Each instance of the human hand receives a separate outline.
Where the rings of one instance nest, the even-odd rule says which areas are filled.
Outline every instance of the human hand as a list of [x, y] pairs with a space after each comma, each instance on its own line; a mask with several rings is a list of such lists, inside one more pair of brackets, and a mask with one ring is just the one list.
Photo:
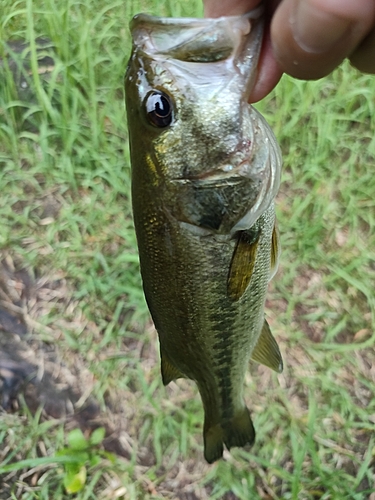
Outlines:
[[[255, 102], [261, 99], [271, 91], [279, 81], [283, 72], [300, 79], [317, 79], [327, 75], [346, 58], [350, 59], [351, 63], [361, 71], [375, 74], [375, 0], [264, 0], [267, 20], [257, 79], [249, 101]], [[254, 9], [262, 0], [203, 0], [206, 18], [242, 14]]]

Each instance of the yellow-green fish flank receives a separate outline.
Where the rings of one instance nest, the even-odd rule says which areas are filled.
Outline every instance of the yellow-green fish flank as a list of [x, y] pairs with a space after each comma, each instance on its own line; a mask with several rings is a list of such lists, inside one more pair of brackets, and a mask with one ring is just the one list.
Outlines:
[[278, 235], [275, 225], [274, 199], [279, 186], [281, 165], [279, 148], [271, 130], [259, 113], [247, 103], [257, 69], [263, 29], [259, 10], [244, 16], [214, 19], [165, 19], [138, 14], [132, 21], [133, 50], [126, 76], [126, 97], [132, 170], [132, 202], [145, 296], [160, 339], [161, 369], [164, 385], [182, 376], [194, 380], [201, 394], [205, 415], [203, 434], [206, 460], [211, 463], [222, 456], [224, 445], [228, 448], [252, 444], [255, 438], [254, 428], [243, 397], [244, 377], [251, 357], [277, 371], [283, 369], [280, 354], [264, 317], [264, 306], [268, 282], [276, 270], [279, 252]]

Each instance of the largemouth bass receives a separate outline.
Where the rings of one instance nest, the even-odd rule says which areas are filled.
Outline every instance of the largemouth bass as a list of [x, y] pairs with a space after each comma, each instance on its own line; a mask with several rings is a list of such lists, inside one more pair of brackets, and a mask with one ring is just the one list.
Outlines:
[[252, 445], [256, 432], [243, 398], [244, 379], [250, 357], [278, 371], [282, 370], [281, 356], [263, 315], [267, 286], [277, 267], [279, 247], [275, 223], [274, 200], [280, 184], [281, 156], [275, 137], [264, 119], [247, 101], [254, 82], [262, 39], [263, 25], [259, 11], [252, 11], [249, 15], [214, 19], [174, 19], [137, 15], [131, 22], [133, 48], [125, 83], [132, 169], [132, 199], [144, 292], [160, 341], [162, 379], [165, 385], [180, 377], [192, 379], [198, 386], [204, 409], [204, 455], [209, 464], [222, 456], [224, 447]]

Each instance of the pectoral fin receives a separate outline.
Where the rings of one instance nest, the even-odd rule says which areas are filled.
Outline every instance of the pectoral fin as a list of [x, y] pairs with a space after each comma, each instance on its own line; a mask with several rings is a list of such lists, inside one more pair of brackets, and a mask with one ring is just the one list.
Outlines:
[[240, 231], [239, 233], [236, 247], [233, 254], [228, 277], [228, 282], [227, 287], [228, 295], [232, 300], [236, 301], [240, 299], [246, 290], [250, 282], [254, 269], [256, 258], [258, 244], [261, 232], [260, 230], [254, 231]]
[[280, 253], [280, 245], [279, 241], [280, 241], [279, 233], [276, 220], [275, 219], [275, 224], [273, 229], [271, 243], [271, 259], [270, 280], [272, 279], [276, 272], [277, 271]]
[[165, 354], [161, 348], [161, 372], [163, 384], [165, 386], [169, 384], [170, 382], [179, 378], [184, 378], [184, 375], [170, 362], [168, 358]]
[[252, 359], [257, 362], [266, 366], [279, 373], [281, 373], [283, 369], [283, 363], [279, 348], [271, 332], [268, 324], [265, 319], [261, 333], [256, 346], [251, 356]]

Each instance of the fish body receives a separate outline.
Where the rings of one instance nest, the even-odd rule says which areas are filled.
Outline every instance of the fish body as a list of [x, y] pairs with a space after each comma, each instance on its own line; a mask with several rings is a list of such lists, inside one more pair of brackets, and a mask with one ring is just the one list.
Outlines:
[[279, 187], [281, 163], [279, 148], [271, 130], [259, 113], [246, 103], [254, 81], [262, 36], [262, 22], [257, 13], [246, 16], [214, 19], [163, 19], [140, 14], [132, 20], [133, 50], [127, 72], [125, 85], [132, 170], [132, 199], [144, 292], [160, 340], [161, 368], [164, 385], [182, 376], [194, 380], [201, 395], [205, 414], [204, 431], [205, 459], [211, 463], [222, 456], [224, 443], [228, 448], [254, 443], [255, 434], [249, 413], [243, 399], [244, 379], [250, 357], [280, 371], [282, 364], [279, 351], [264, 318], [264, 306], [268, 282], [276, 270], [278, 257], [278, 239], [275, 227], [274, 198]]

